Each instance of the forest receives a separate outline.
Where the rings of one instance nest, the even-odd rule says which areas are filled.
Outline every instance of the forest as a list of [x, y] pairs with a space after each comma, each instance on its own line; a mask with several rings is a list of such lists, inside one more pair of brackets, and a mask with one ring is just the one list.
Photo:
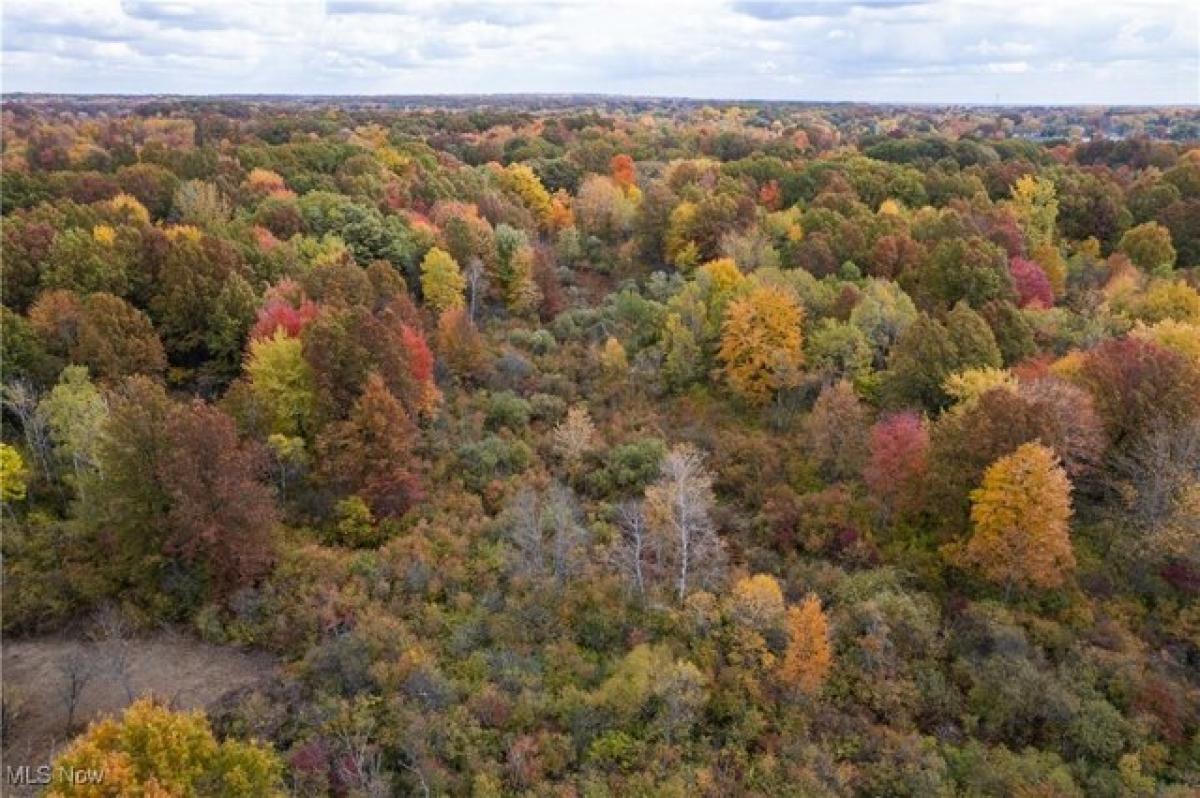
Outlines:
[[[1200, 792], [1200, 110], [1192, 108], [1015, 108], [726, 103], [588, 97], [416, 99], [24, 97], [3, 103], [2, 193], [3, 632], [6, 649], [48, 641], [93, 641], [35, 677], [63, 708], [47, 796], [110, 796], [1090, 796], [1183, 798]], [[216, 667], [201, 676], [217, 697], [189, 707], [132, 686], [140, 654], [165, 632], [205, 650], [247, 656], [237, 683]], [[34, 733], [33, 685], [4, 680], [5, 758]], [[124, 689], [118, 712], [83, 713], [102, 664]], [[104, 779], [80, 784], [68, 774], [92, 768]]]

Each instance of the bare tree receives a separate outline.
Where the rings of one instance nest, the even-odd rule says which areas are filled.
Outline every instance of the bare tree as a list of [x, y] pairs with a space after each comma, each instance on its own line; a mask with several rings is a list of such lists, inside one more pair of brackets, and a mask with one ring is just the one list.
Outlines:
[[709, 586], [724, 573], [725, 555], [723, 543], [717, 534], [709, 513], [714, 502], [711, 477], [704, 465], [703, 455], [689, 444], [674, 446], [664, 460], [658, 481], [646, 490], [646, 514], [650, 529], [655, 535], [664, 558], [674, 576], [676, 597], [681, 603], [695, 586]]
[[124, 614], [117, 608], [110, 604], [102, 608], [94, 617], [94, 625], [91, 636], [98, 649], [97, 666], [107, 671], [112, 678], [122, 686], [128, 702], [132, 703], [135, 697], [131, 671], [133, 652], [130, 626]]
[[649, 571], [653, 567], [655, 558], [655, 542], [648, 530], [642, 503], [637, 501], [628, 501], [618, 506], [616, 514], [621, 537], [611, 546], [608, 555], [609, 563], [632, 587], [639, 600], [645, 599]]
[[578, 504], [571, 489], [556, 483], [543, 493], [527, 487], [518, 492], [506, 510], [510, 541], [514, 550], [514, 570], [530, 577], [538, 577], [550, 574], [560, 586], [578, 569], [587, 532], [579, 521]]
[[478, 300], [481, 293], [486, 290], [486, 279], [484, 265], [478, 256], [470, 258], [467, 265], [466, 274], [469, 297], [469, 317], [473, 323], [476, 315]]
[[517, 572], [529, 577], [535, 577], [542, 574], [544, 562], [544, 544], [541, 523], [540, 501], [537, 491], [530, 487], [523, 487], [510, 501], [505, 511], [508, 528], [508, 534], [514, 553], [513, 567]]
[[1200, 422], [1193, 421], [1184, 425], [1164, 426], [1151, 432], [1128, 450], [1113, 457], [1110, 469], [1110, 488], [1117, 498], [1122, 511], [1141, 533], [1137, 542], [1141, 557], [1150, 562], [1173, 556], [1191, 558], [1200, 553], [1200, 515], [1197, 511], [1196, 485], [1200, 484]]
[[552, 570], [556, 583], [561, 587], [569, 577], [577, 573], [581, 565], [583, 549], [587, 536], [587, 531], [579, 521], [580, 514], [576, 497], [569, 488], [555, 482], [547, 492], [544, 504], [543, 523], [548, 529], [551, 538]]
[[66, 721], [66, 730], [68, 734], [73, 732], [75, 725], [75, 717], [79, 702], [85, 689], [95, 675], [94, 654], [85, 647], [73, 645], [59, 660], [57, 666], [63, 681], [62, 701], [67, 714]]
[[38, 411], [40, 398], [39, 391], [26, 380], [17, 380], [3, 387], [3, 406], [16, 417], [21, 426], [27, 447], [43, 477], [50, 477], [53, 448], [48, 425], [43, 414]]

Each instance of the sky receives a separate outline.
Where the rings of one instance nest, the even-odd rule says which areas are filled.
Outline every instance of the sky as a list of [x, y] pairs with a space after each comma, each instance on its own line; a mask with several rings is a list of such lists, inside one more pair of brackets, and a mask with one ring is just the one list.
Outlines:
[[606, 2], [506, 0], [3, 0], [0, 75], [4, 92], [227, 94], [231, 93], [356, 94], [591, 93], [737, 99], [1030, 104], [1200, 104], [1200, 3], [1195, 0], [751, 0], [610, 0]]

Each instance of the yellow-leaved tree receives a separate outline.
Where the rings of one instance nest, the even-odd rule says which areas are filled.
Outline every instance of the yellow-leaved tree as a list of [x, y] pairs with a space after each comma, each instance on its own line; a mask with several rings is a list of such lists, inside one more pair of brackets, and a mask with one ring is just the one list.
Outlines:
[[789, 293], [777, 287], [763, 286], [752, 290], [749, 294], [730, 303], [722, 327], [719, 355], [726, 380], [736, 393], [753, 404], [765, 404], [778, 390], [799, 384], [803, 359], [801, 326], [804, 318], [803, 309]]
[[810, 592], [800, 604], [789, 608], [786, 621], [788, 644], [779, 667], [779, 678], [784, 685], [810, 695], [817, 693], [825, 683], [832, 665], [832, 653], [829, 636], [829, 624], [818, 597]]
[[[46, 795], [56, 798], [68, 796], [283, 796], [281, 781], [282, 766], [275, 752], [268, 746], [231, 740], [218, 743], [203, 712], [173, 712], [144, 698], [128, 707], [119, 721], [110, 718], [94, 723], [57, 758]], [[88, 773], [95, 775], [95, 783], [87, 783]], [[72, 774], [83, 783], [73, 782]]]
[[1030, 442], [994, 462], [985, 473], [980, 487], [971, 493], [973, 532], [962, 553], [962, 562], [980, 572], [986, 579], [1004, 585], [1009, 592], [1015, 587], [1053, 588], [1061, 586], [1076, 564], [1067, 527], [1071, 514], [1071, 484], [1057, 457], [1052, 450], [1038, 442]]
[[421, 289], [427, 303], [438, 313], [463, 307], [466, 281], [462, 274], [458, 263], [449, 253], [437, 247], [433, 247], [426, 254], [421, 263]]

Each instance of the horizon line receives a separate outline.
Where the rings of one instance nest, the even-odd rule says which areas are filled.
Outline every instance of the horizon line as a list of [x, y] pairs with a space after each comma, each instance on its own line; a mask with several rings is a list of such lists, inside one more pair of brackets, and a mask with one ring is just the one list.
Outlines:
[[625, 94], [601, 92], [548, 92], [526, 91], [490, 92], [390, 93], [360, 93], [240, 92], [177, 93], [173, 92], [68, 92], [21, 90], [17, 91], [0, 91], [0, 101], [30, 97], [139, 99], [169, 98], [174, 99], [312, 99], [318, 100], [403, 99], [456, 99], [489, 98], [506, 99], [519, 98], [588, 99], [725, 103], [835, 105], [896, 106], [916, 107], [1017, 108], [1026, 107], [1048, 109], [1060, 108], [1185, 109], [1200, 109], [1200, 102], [1134, 103], [1111, 101], [1077, 101], [1067, 102], [946, 100], [942, 101], [875, 100], [730, 97], [708, 97], [684, 95]]

